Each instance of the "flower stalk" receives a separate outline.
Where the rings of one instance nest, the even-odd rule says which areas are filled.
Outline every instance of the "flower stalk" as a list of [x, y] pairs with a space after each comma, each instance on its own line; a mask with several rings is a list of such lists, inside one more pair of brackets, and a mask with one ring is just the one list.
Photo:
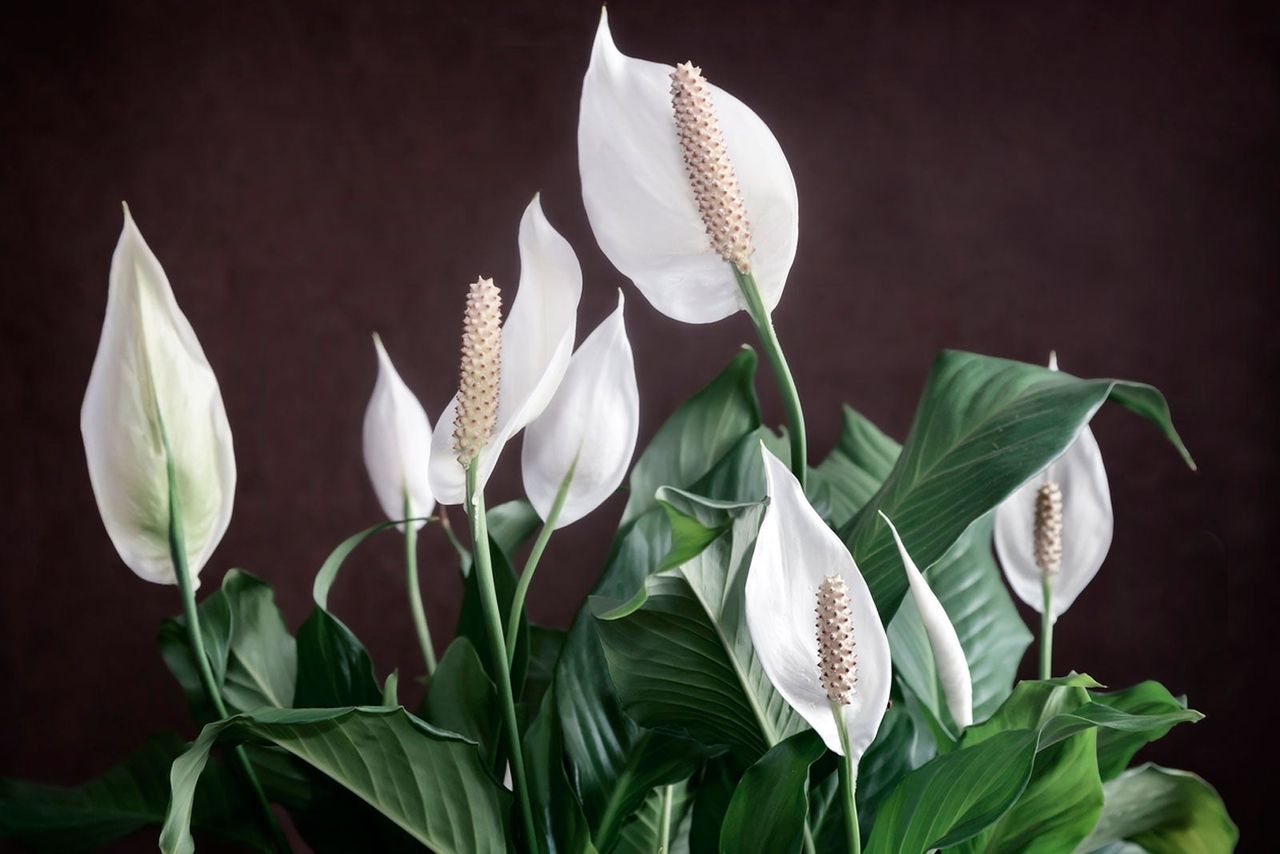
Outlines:
[[538, 534], [517, 584], [509, 614], [506, 632], [506, 653], [509, 667], [513, 664], [520, 620], [524, 610], [527, 594], [541, 557], [547, 546], [568, 496], [576, 465], [576, 460], [561, 483], [552, 506]]
[[[417, 561], [417, 529], [415, 525], [406, 521], [404, 528], [404, 535], [406, 582], [415, 629], [423, 654], [428, 676], [434, 675], [437, 664], [437, 658], [431, 637], [421, 593]], [[406, 495], [404, 503], [404, 517], [407, 521], [413, 515], [410, 498]]]

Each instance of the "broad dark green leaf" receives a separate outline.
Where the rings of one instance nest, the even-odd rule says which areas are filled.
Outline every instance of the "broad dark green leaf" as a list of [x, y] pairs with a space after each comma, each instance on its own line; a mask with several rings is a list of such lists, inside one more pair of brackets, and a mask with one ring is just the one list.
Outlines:
[[806, 485], [806, 491], [812, 505], [829, 524], [838, 528], [847, 523], [873, 496], [888, 475], [902, 447], [882, 432], [866, 418], [847, 405], [842, 409], [842, 428], [836, 445], [818, 466], [811, 469]]
[[690, 849], [698, 854], [718, 851], [722, 825], [738, 781], [746, 769], [740, 759], [730, 754], [724, 754], [706, 762], [700, 774], [690, 782], [693, 793], [692, 818], [689, 836]]
[[[1094, 702], [1125, 712], [1147, 716], [1159, 716], [1187, 710], [1186, 698], [1175, 698], [1159, 682], [1146, 681], [1126, 689], [1114, 692], [1090, 691]], [[1103, 780], [1109, 780], [1121, 773], [1141, 747], [1164, 736], [1172, 724], [1147, 731], [1129, 732], [1108, 729], [1100, 731], [1098, 739], [1098, 757], [1099, 769]]]
[[548, 854], [593, 854], [596, 850], [591, 840], [591, 830], [583, 813], [581, 804], [568, 779], [564, 763], [563, 744], [552, 690], [545, 695], [538, 712], [524, 735], [524, 752], [531, 794], [541, 839], [542, 851]]
[[892, 618], [908, 586], [892, 539], [878, 512], [882, 511], [891, 517], [920, 568], [927, 569], [939, 560], [972, 524], [993, 510], [1003, 499], [1065, 450], [1100, 405], [1109, 399], [1151, 420], [1192, 464], [1172, 425], [1165, 399], [1152, 386], [1111, 379], [1086, 380], [1033, 365], [954, 351], [944, 351], [934, 363], [904, 449], [881, 488], [841, 532], [869, 585], [883, 619]]
[[321, 708], [356, 705], [378, 706], [382, 699], [382, 690], [374, 674], [371, 659], [365, 647], [343, 623], [323, 608], [317, 606], [298, 631], [297, 646], [297, 677], [294, 703], [301, 708]]
[[553, 682], [555, 669], [567, 637], [567, 631], [529, 624], [529, 654], [522, 699], [522, 703], [528, 708], [533, 709], [541, 707], [543, 697]]
[[495, 688], [470, 641], [464, 637], [458, 637], [450, 644], [431, 679], [427, 695], [423, 702], [421, 717], [433, 726], [465, 736], [479, 745], [490, 767], [495, 763], [500, 742], [500, 724]]
[[276, 745], [364, 800], [418, 841], [438, 852], [505, 852], [507, 848], [505, 829], [511, 796], [487, 772], [475, 744], [455, 734], [437, 730], [399, 709], [373, 708], [269, 710], [234, 717], [207, 726], [190, 749], [174, 763], [171, 773], [173, 797], [161, 836], [162, 851], [189, 854], [194, 848], [189, 832], [193, 794], [214, 745], [256, 740]]
[[760, 758], [741, 778], [731, 799], [721, 831], [719, 850], [724, 854], [743, 852], [795, 852], [801, 849], [806, 820], [809, 814], [808, 785], [810, 768], [825, 752], [826, 748], [820, 737], [810, 729], [781, 741]]
[[1097, 851], [1117, 843], [1133, 844], [1149, 854], [1224, 854], [1233, 850], [1238, 840], [1238, 829], [1230, 818], [1218, 793], [1200, 777], [1190, 773], [1148, 764], [1130, 770], [1105, 784], [1103, 810], [1094, 830], [1076, 851], [1080, 853]]
[[687, 854], [690, 850], [689, 836], [692, 817], [693, 797], [688, 781], [654, 788], [642, 805], [623, 827], [614, 854]]
[[[123, 764], [78, 787], [63, 787], [0, 778], [0, 839], [9, 839], [36, 850], [54, 852], [90, 852], [148, 827], [161, 826], [169, 799], [169, 768], [188, 747], [176, 734], [160, 734], [152, 737]], [[192, 824], [196, 830], [257, 850], [271, 850], [253, 805], [245, 801], [241, 781], [219, 763], [209, 769], [196, 789]]]

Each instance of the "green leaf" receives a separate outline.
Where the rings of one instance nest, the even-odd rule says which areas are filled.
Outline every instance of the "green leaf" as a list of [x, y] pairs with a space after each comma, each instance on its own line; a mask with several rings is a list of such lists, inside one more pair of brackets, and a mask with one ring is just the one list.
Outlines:
[[624, 826], [617, 845], [612, 854], [678, 854], [690, 852], [689, 832], [692, 819], [693, 797], [687, 780], [653, 789], [642, 805]]
[[725, 854], [750, 850], [768, 852], [795, 852], [800, 850], [809, 807], [807, 792], [810, 768], [825, 752], [825, 745], [813, 730], [806, 730], [781, 741], [760, 758], [742, 777], [732, 796], [721, 831], [719, 850]]
[[730, 803], [738, 782], [745, 770], [740, 760], [731, 754], [724, 754], [706, 762], [700, 775], [690, 783], [693, 793], [693, 800], [689, 839], [690, 849], [695, 852], [715, 852], [719, 850], [721, 830]]
[[511, 797], [486, 771], [475, 745], [459, 736], [430, 727], [399, 708], [332, 709], [269, 710], [237, 716], [206, 726], [192, 748], [175, 762], [171, 771], [173, 797], [161, 836], [161, 849], [169, 854], [195, 850], [189, 833], [193, 793], [214, 744], [232, 744], [251, 739], [277, 745], [367, 802], [419, 842], [439, 852], [506, 852], [505, 828]]
[[1151, 386], [1110, 379], [1086, 380], [1033, 365], [954, 351], [943, 351], [934, 364], [903, 451], [881, 488], [841, 532], [869, 585], [882, 618], [891, 619], [908, 587], [892, 538], [878, 513], [884, 511], [894, 522], [918, 564], [925, 570], [938, 561], [973, 523], [990, 512], [1014, 490], [1064, 451], [1100, 405], [1109, 399], [1151, 420], [1192, 464], [1172, 425], [1164, 398]]
[[382, 700], [382, 690], [375, 676], [368, 652], [351, 631], [338, 619], [322, 608], [317, 607], [299, 629], [297, 643], [298, 662], [295, 701], [299, 708], [320, 708], [357, 705], [378, 706]]
[[542, 703], [542, 698], [553, 682], [555, 669], [568, 634], [563, 630], [529, 624], [529, 656], [522, 701], [528, 708], [538, 708]]
[[478, 744], [490, 767], [494, 765], [500, 740], [500, 722], [495, 688], [470, 641], [464, 637], [458, 637], [450, 644], [431, 679], [420, 716], [435, 727], [462, 735]]
[[820, 465], [810, 470], [806, 491], [812, 505], [833, 527], [843, 526], [870, 500], [888, 475], [902, 447], [882, 432], [866, 418], [847, 405], [842, 410], [842, 429], [836, 445]]
[[567, 777], [564, 764], [563, 745], [553, 692], [548, 692], [544, 697], [538, 712], [525, 734], [524, 749], [531, 795], [544, 851], [554, 854], [561, 852], [578, 852], [594, 854], [596, 850], [591, 840], [591, 832], [580, 803]]
[[760, 412], [754, 389], [754, 381], [757, 359], [753, 350], [744, 347], [723, 372], [704, 388], [679, 407], [663, 425], [637, 460], [629, 479], [630, 496], [619, 526], [626, 527], [655, 504], [654, 493], [661, 486], [688, 487], [705, 476], [742, 436], [760, 426]]
[[[1094, 701], [1120, 711], [1147, 716], [1159, 716], [1178, 713], [1187, 709], [1186, 698], [1176, 698], [1159, 683], [1154, 681], [1146, 681], [1123, 690], [1114, 692], [1090, 692]], [[1121, 773], [1141, 747], [1164, 736], [1173, 723], [1147, 731], [1129, 732], [1108, 729], [1100, 732], [1098, 740], [1098, 757], [1099, 769], [1103, 780], [1109, 780]]]
[[627, 713], [643, 726], [663, 727], [686, 732], [707, 746], [728, 746], [752, 762], [790, 734], [806, 726], [775, 690], [757, 659], [746, 623], [743, 590], [764, 505], [710, 501], [683, 491], [664, 489], [658, 493], [670, 516], [684, 517], [684, 525], [724, 531], [694, 556], [646, 578], [642, 592], [625, 605], [602, 615], [599, 630], [614, 683]]
[[[96, 850], [147, 827], [161, 826], [169, 799], [169, 768], [188, 747], [176, 734], [153, 735], [129, 760], [86, 784], [69, 788], [0, 778], [0, 839], [11, 839], [33, 849], [55, 852], [76, 852]], [[258, 850], [271, 850], [270, 841], [262, 832], [255, 806], [244, 801], [242, 783], [220, 764], [211, 767], [195, 791], [193, 826], [198, 830]]]
[[1113, 843], [1130, 843], [1151, 854], [1224, 854], [1233, 850], [1238, 840], [1238, 829], [1230, 818], [1220, 797], [1210, 785], [1194, 774], [1147, 764], [1130, 770], [1105, 784], [1103, 810], [1094, 830], [1076, 850], [1082, 854], [1099, 850]]

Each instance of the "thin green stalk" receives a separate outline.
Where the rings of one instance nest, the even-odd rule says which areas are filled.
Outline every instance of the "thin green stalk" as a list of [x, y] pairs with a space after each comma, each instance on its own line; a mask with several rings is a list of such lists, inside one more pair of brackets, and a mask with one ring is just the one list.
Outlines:
[[856, 804], [856, 780], [857, 772], [856, 761], [851, 755], [847, 733], [839, 706], [832, 703], [832, 713], [836, 720], [837, 728], [843, 753], [839, 766], [841, 799], [843, 803], [848, 846], [850, 854], [861, 854], [861, 845]]
[[1052, 593], [1049, 577], [1046, 573], [1042, 579], [1043, 603], [1041, 618], [1040, 656], [1040, 679], [1051, 679], [1051, 666], [1053, 635], [1053, 622], [1051, 614], [1051, 605]]
[[413, 514], [407, 494], [404, 500], [404, 534], [406, 577], [410, 605], [416, 631], [424, 657], [428, 677], [433, 675], [438, 664], [428, 625], [420, 589], [420, 585], [417, 564], [417, 532], [413, 521], [408, 521]]
[[804, 418], [798, 391], [773, 325], [770, 313], [764, 304], [754, 277], [751, 273], [743, 273], [731, 264], [735, 277], [747, 304], [748, 313], [756, 328], [760, 343], [775, 375], [787, 419], [791, 452], [791, 469], [802, 486], [806, 483], [807, 467], [807, 442]]
[[555, 524], [564, 506], [576, 466], [576, 459], [560, 485], [552, 506], [533, 546], [517, 585], [508, 619], [506, 635], [506, 649], [509, 666], [513, 663], [518, 636], [519, 622], [524, 609], [525, 599], [540, 559], [555, 529]]
[[506, 737], [514, 787], [520, 806], [527, 843], [530, 849], [536, 852], [539, 847], [529, 792], [520, 733], [515, 711], [514, 696], [493, 572], [483, 492], [476, 489], [476, 465], [467, 466], [466, 487], [466, 503], [471, 526], [474, 559], [473, 571], [477, 572], [482, 604], [495, 673], [498, 679], [498, 695]]
[[[200, 627], [198, 612], [188, 564], [184, 532], [181, 521], [181, 506], [172, 459], [167, 440], [161, 428], [166, 459], [169, 497], [169, 547], [181, 597], [188, 637], [204, 692], [220, 718], [228, 718], [228, 711], [213, 674]], [[269, 834], [276, 850], [287, 852], [290, 847], [276, 820], [264, 791], [242, 746], [236, 746], [232, 751], [237, 766], [260, 808], [265, 828]]]
[[672, 815], [674, 786], [669, 785], [662, 788], [662, 810], [659, 843], [657, 850], [658, 854], [667, 854], [670, 846], [670, 826]]
[[469, 551], [466, 547], [459, 539], [454, 531], [450, 521], [448, 513], [444, 505], [437, 505], [437, 513], [440, 525], [451, 545], [463, 561], [468, 560], [471, 556]]

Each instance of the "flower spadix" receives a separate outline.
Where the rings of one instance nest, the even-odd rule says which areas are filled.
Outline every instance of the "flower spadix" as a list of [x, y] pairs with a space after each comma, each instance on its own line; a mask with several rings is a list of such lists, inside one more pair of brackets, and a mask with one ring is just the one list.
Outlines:
[[636, 285], [655, 308], [674, 319], [696, 323], [714, 322], [745, 307], [733, 269], [753, 273], [768, 311], [778, 303], [795, 254], [798, 231], [798, 203], [793, 175], [779, 144], [763, 121], [737, 98], [707, 82], [700, 69], [686, 62], [677, 68], [624, 56], [613, 43], [606, 13], [602, 13], [582, 91], [578, 136], [580, 172], [584, 202], [595, 237], [609, 260]]
[[[431, 432], [430, 422], [420, 402], [404, 383], [391, 361], [379, 336], [373, 336], [378, 365], [378, 373], [374, 389], [366, 410], [363, 425], [363, 454], [368, 474], [381, 508], [389, 519], [429, 517], [435, 503], [429, 485], [428, 473]], [[425, 521], [412, 522], [415, 529], [421, 528]]]
[[91, 483], [105, 527], [122, 560], [141, 578], [158, 583], [177, 584], [169, 540], [170, 517], [168, 464], [172, 463], [192, 585], [229, 526], [237, 473], [230, 430], [218, 382], [188, 320], [178, 306], [165, 272], [125, 207], [123, 228], [112, 259], [105, 321], [81, 412], [81, 426]]
[[848, 734], [849, 755], [856, 760], [872, 742], [883, 718], [889, 697], [891, 670], [888, 640], [869, 590], [849, 551], [810, 505], [790, 469], [762, 446], [769, 503], [757, 538], [745, 590], [747, 623], [756, 653], [770, 681], [787, 702], [816, 730], [831, 750], [844, 755], [836, 718]]
[[635, 447], [639, 424], [639, 398], [632, 351], [626, 332], [623, 315], [624, 301], [620, 291], [617, 308], [589, 335], [573, 355], [558, 390], [547, 408], [526, 430], [523, 442], [522, 463], [525, 492], [538, 514], [546, 521], [565, 477], [570, 477], [563, 505], [553, 527], [561, 528], [589, 514], [616, 490], [624, 478]]
[[[995, 546], [1001, 565], [1014, 593], [1037, 612], [1044, 612], [1044, 581], [1050, 588], [1050, 619], [1054, 621], [1065, 612], [1098, 572], [1108, 552], [1113, 532], [1113, 513], [1107, 477], [1100, 450], [1087, 424], [1060, 456], [1015, 491], [997, 507], [995, 519]], [[1050, 359], [1049, 369], [1057, 370], [1056, 355]]]
[[[431, 434], [430, 487], [436, 500], [446, 505], [464, 502], [466, 472], [460, 460], [476, 460], [478, 488], [483, 488], [505, 443], [542, 413], [559, 386], [571, 356], [576, 328], [576, 314], [582, 286], [581, 268], [571, 247], [546, 219], [537, 196], [524, 211], [519, 230], [521, 272], [518, 289], [501, 330], [485, 328], [497, 346], [496, 356], [502, 368], [493, 375], [468, 367], [465, 339], [460, 392], [447, 406]], [[484, 323], [499, 322], [497, 289], [490, 280], [494, 305], [484, 309]], [[464, 422], [467, 427], [460, 435], [456, 427]], [[464, 397], [469, 401], [466, 407], [459, 406]], [[468, 318], [474, 309], [469, 303]]]
[[879, 514], [891, 531], [907, 576], [911, 592], [929, 640], [948, 709], [954, 722], [963, 729], [973, 724], [971, 673], [955, 628], [938, 598], [908, 552], [896, 528], [887, 515]]

